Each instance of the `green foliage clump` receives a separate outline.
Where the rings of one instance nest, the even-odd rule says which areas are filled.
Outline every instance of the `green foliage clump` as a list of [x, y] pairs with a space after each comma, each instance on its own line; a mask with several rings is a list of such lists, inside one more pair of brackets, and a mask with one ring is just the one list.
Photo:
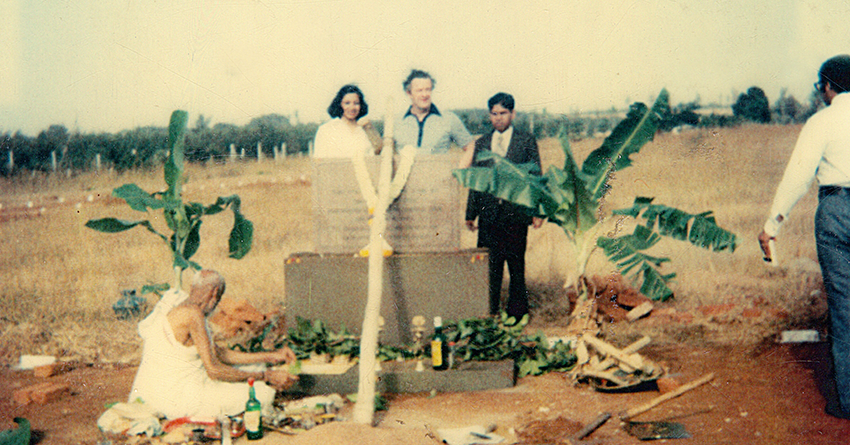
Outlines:
[[[255, 336], [250, 338], [243, 342], [231, 345], [231, 349], [251, 353], [262, 352], [266, 351], [265, 344], [266, 344], [266, 340], [272, 333], [276, 331], [278, 325], [281, 321], [279, 317], [269, 323]], [[284, 341], [279, 341], [274, 344], [274, 349], [280, 348], [284, 345]]]
[[554, 371], [567, 371], [575, 365], [576, 358], [570, 347], [562, 343], [556, 343], [551, 348], [544, 334], [526, 335], [522, 333], [528, 322], [528, 314], [518, 320], [502, 312], [500, 318], [475, 318], [446, 323], [446, 337], [449, 342], [455, 342], [456, 354], [461, 361], [496, 361], [508, 359], [514, 360], [518, 370], [518, 377], [529, 375], [539, 375]]
[[298, 359], [306, 359], [312, 354], [328, 354], [332, 356], [342, 356], [355, 357], [359, 355], [359, 340], [344, 327], [339, 332], [330, 331], [322, 320], [310, 320], [300, 317], [296, 317], [296, 326], [289, 329], [288, 343]]
[[[444, 322], [447, 341], [455, 343], [455, 356], [458, 361], [487, 361], [514, 360], [518, 370], [518, 377], [572, 369], [576, 361], [575, 355], [569, 345], [559, 342], [550, 347], [547, 338], [541, 333], [529, 336], [521, 334], [528, 322], [528, 315], [519, 320], [502, 312], [500, 318], [473, 318]], [[360, 352], [359, 343], [360, 339], [343, 328], [336, 332], [330, 330], [323, 321], [296, 317], [296, 326], [289, 329], [288, 338], [276, 344], [275, 348], [287, 344], [299, 359], [309, 358], [311, 354], [328, 354], [333, 357], [339, 356], [358, 357]], [[416, 345], [405, 345], [399, 346], [379, 345], [378, 360], [407, 360], [430, 354], [430, 347], [426, 341], [425, 348], [419, 350]], [[263, 350], [264, 340], [275, 327], [271, 323], [264, 331], [236, 348], [244, 351], [257, 352]]]
[[772, 120], [769, 106], [769, 102], [764, 92], [761, 88], [753, 86], [748, 89], [747, 92], [739, 95], [735, 104], [733, 104], [732, 109], [734, 116], [760, 123], [768, 123]]

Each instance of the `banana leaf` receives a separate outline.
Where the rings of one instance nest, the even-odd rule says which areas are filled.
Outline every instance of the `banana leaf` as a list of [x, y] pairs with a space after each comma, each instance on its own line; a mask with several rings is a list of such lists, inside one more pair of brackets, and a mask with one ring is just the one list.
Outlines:
[[533, 213], [538, 207], [542, 195], [546, 193], [545, 184], [541, 181], [537, 165], [533, 163], [521, 164], [515, 164], [494, 153], [486, 151], [477, 154], [476, 161], [490, 161], [491, 167], [474, 167], [453, 170], [453, 174], [462, 185], [471, 189], [489, 194], [527, 208]]
[[129, 221], [110, 217], [93, 220], [90, 220], [85, 223], [85, 226], [94, 230], [106, 233], [116, 233], [125, 231], [133, 228], [137, 226], [141, 226], [163, 239], [164, 241], [168, 242], [168, 238], [158, 232], [154, 229], [149, 221], [145, 220]]
[[600, 200], [607, 190], [609, 177], [612, 172], [632, 165], [629, 156], [639, 151], [647, 142], [651, 141], [657, 128], [661, 111], [669, 107], [667, 90], [662, 90], [651, 109], [640, 103], [634, 104], [626, 118], [620, 122], [600, 147], [592, 152], [580, 169], [572, 154], [567, 136], [563, 131], [560, 137], [565, 157], [564, 169], [551, 167], [544, 176], [536, 176], [528, 166], [518, 166], [497, 155], [489, 153], [479, 154], [478, 160], [493, 159], [492, 166], [454, 170], [453, 174], [464, 187], [491, 194], [528, 208], [530, 213], [546, 217], [552, 222], [561, 226], [570, 237], [587, 230], [597, 223]]
[[[113, 190], [113, 196], [124, 200], [134, 210], [142, 212], [161, 209], [167, 226], [172, 232], [170, 237], [158, 233], [148, 221], [130, 221], [113, 218], [105, 218], [87, 221], [86, 226], [92, 229], [108, 233], [122, 232], [137, 226], [142, 226], [159, 237], [169, 245], [173, 255], [173, 266], [181, 271], [190, 268], [198, 269], [202, 267], [189, 259], [198, 251], [200, 244], [200, 229], [203, 216], [217, 214], [230, 207], [234, 214], [234, 224], [228, 240], [229, 257], [239, 259], [245, 256], [251, 249], [253, 238], [253, 224], [240, 213], [240, 198], [236, 195], [219, 197], [215, 203], [209, 206], [196, 203], [184, 203], [181, 196], [184, 171], [184, 142], [188, 113], [181, 110], [173, 111], [170, 119], [167, 146], [169, 154], [164, 166], [164, 179], [168, 187], [165, 192], [147, 193], [135, 184], [126, 184]], [[178, 284], [181, 279], [178, 272]]]
[[142, 286], [141, 290], [141, 294], [144, 295], [148, 293], [153, 293], [157, 294], [161, 298], [164, 293], [172, 287], [167, 283], [158, 283], [156, 284], [150, 284]]
[[167, 143], [169, 155], [165, 162], [164, 169], [164, 179], [168, 187], [162, 198], [168, 205], [164, 213], [165, 220], [169, 228], [174, 232], [175, 246], [175, 266], [183, 267], [177, 254], [181, 251], [179, 244], [190, 235], [193, 225], [187, 214], [187, 207], [183, 204], [181, 195], [184, 170], [184, 137], [188, 116], [188, 112], [177, 110], [172, 113], [169, 125], [169, 133]]
[[[185, 260], [187, 260], [193, 256], [197, 251], [200, 245], [200, 228], [202, 221], [198, 219], [191, 224], [190, 229], [182, 238], [178, 238], [177, 233], [172, 234], [170, 242], [173, 253], [174, 252]], [[179, 243], [183, 242], [181, 250]]]
[[169, 130], [167, 142], [167, 147], [169, 151], [169, 155], [164, 167], [164, 177], [165, 181], [168, 186], [167, 197], [179, 200], [181, 192], [181, 183], [184, 170], [184, 134], [188, 119], [188, 112], [181, 110], [175, 110], [171, 116], [169, 124]]
[[646, 143], [652, 140], [657, 129], [663, 111], [669, 109], [669, 96], [667, 90], [663, 88], [650, 110], [642, 103], [637, 103], [632, 106], [625, 119], [619, 123], [605, 140], [602, 145], [591, 153], [582, 165], [582, 174], [586, 179], [586, 187], [596, 201], [602, 198], [609, 188], [608, 182], [612, 172], [623, 169], [631, 165], [630, 155], [637, 153]]
[[585, 230], [596, 223], [596, 212], [598, 204], [591, 199], [580, 176], [566, 136], [562, 135], [561, 140], [566, 159], [564, 170], [551, 166], [545, 176], [540, 176], [536, 165], [532, 163], [517, 165], [492, 152], [481, 152], [476, 160], [491, 161], [489, 167], [474, 167], [454, 170], [453, 173], [460, 184], [473, 190], [484, 192], [524, 207], [533, 215], [546, 217], [552, 222], [561, 226], [569, 233], [579, 230]]
[[669, 258], [651, 256], [643, 252], [656, 245], [662, 237], [644, 225], [637, 225], [632, 234], [625, 235], [618, 237], [601, 237], [597, 238], [597, 244], [609, 259], [616, 264], [620, 272], [636, 281], [641, 281], [640, 291], [650, 299], [664, 301], [672, 296], [673, 292], [667, 285], [675, 276], [675, 274], [661, 274], [658, 269], [665, 263], [670, 262]]
[[650, 256], [642, 252], [654, 246], [664, 235], [678, 240], [687, 241], [696, 246], [714, 251], [735, 250], [737, 243], [736, 235], [718, 226], [710, 211], [692, 215], [679, 209], [662, 205], [652, 204], [653, 198], [637, 197], [631, 207], [612, 211], [616, 215], [623, 215], [645, 219], [645, 224], [636, 226], [632, 234], [619, 237], [600, 237], [597, 242], [611, 261], [616, 263], [622, 274], [632, 273], [632, 278], [642, 282], [640, 291], [649, 298], [662, 301], [674, 295], [667, 285], [676, 274], [661, 274], [659, 267], [670, 259]]
[[234, 225], [230, 233], [228, 242], [229, 250], [228, 257], [236, 259], [241, 259], [251, 250], [253, 238], [253, 223], [247, 219], [234, 208]]
[[[217, 214], [230, 207], [234, 215], [234, 224], [229, 236], [228, 244], [229, 250], [229, 257], [236, 259], [241, 259], [251, 250], [253, 235], [253, 224], [240, 213], [241, 200], [237, 194], [225, 197], [219, 197], [215, 203], [206, 207], [201, 204], [192, 202], [186, 205], [184, 210], [191, 227], [183, 239], [184, 244], [182, 252], [182, 257], [187, 260], [197, 252], [200, 244], [200, 228], [203, 216]], [[172, 236], [171, 244], [173, 250], [180, 251], [175, 248], [177, 239]]]
[[678, 240], [687, 241], [696, 246], [715, 251], [722, 251], [728, 249], [733, 252], [737, 246], [737, 235], [718, 226], [715, 219], [709, 211], [698, 214], [690, 214], [678, 209], [662, 205], [652, 204], [653, 198], [637, 197], [630, 208], [614, 210], [613, 214], [627, 215], [636, 218], [642, 218], [646, 221], [645, 226], [652, 231], [656, 229], [661, 235], [668, 236]]
[[112, 195], [117, 198], [122, 199], [135, 211], [145, 212], [149, 209], [156, 210], [161, 209], [166, 207], [167, 203], [161, 199], [156, 198], [154, 194], [148, 193], [135, 184], [125, 184], [113, 190]]
[[597, 214], [599, 206], [599, 202], [593, 198], [586, 188], [586, 184], [572, 153], [567, 135], [562, 132], [560, 136], [561, 146], [565, 156], [565, 161], [563, 170], [552, 167], [548, 170], [545, 177], [548, 193], [544, 195], [539, 207], [541, 213], [551, 221], [561, 226], [568, 235], [586, 231], [597, 223]]
[[639, 291], [644, 295], [653, 300], [661, 301], [665, 301], [674, 296], [673, 291], [666, 285], [675, 277], [675, 273], [663, 275], [656, 269], [647, 264], [639, 272], [642, 278], [642, 283]]

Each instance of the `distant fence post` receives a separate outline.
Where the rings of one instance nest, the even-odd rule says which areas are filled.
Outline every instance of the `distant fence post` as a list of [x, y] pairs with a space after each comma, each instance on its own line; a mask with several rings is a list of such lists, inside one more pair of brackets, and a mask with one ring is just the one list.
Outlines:
[[97, 153], [95, 159], [95, 168], [98, 173], [101, 169], [101, 154]]
[[54, 174], [57, 170], [57, 162], [56, 151], [52, 149], [51, 154], [51, 170]]
[[263, 157], [262, 144], [261, 142], [257, 142], [257, 159], [258, 163], [263, 161]]
[[11, 174], [14, 169], [14, 158], [13, 151], [9, 149], [8, 156], [8, 160], [7, 165], [8, 173], [10, 173]]
[[231, 162], [235, 162], [235, 161], [237, 157], [236, 148], [234, 143], [229, 144], [229, 153], [230, 151], [229, 160]]
[[240, 148], [240, 160], [244, 160], [245, 156], [245, 150], [244, 148]]

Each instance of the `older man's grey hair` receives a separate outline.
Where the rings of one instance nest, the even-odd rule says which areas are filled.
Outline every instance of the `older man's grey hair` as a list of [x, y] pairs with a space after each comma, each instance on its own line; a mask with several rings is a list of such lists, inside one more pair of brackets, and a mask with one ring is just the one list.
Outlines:
[[197, 272], [193, 278], [192, 283], [192, 287], [198, 289], [217, 289], [219, 297], [224, 293], [225, 287], [225, 280], [223, 276], [214, 270], [204, 269]]

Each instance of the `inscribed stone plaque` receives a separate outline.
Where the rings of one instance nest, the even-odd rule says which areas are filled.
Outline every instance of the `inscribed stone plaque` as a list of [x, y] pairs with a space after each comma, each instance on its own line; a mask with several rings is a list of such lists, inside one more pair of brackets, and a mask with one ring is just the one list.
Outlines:
[[[460, 231], [463, 217], [460, 212], [460, 186], [450, 172], [457, 166], [457, 155], [417, 155], [407, 182], [400, 196], [388, 209], [386, 239], [395, 251], [400, 253], [457, 251], [460, 247]], [[357, 183], [351, 161], [347, 159], [315, 159], [313, 166], [313, 198], [315, 245], [316, 253], [356, 253], [369, 243], [368, 210]], [[365, 160], [373, 184], [377, 184], [380, 157], [370, 157]]]

